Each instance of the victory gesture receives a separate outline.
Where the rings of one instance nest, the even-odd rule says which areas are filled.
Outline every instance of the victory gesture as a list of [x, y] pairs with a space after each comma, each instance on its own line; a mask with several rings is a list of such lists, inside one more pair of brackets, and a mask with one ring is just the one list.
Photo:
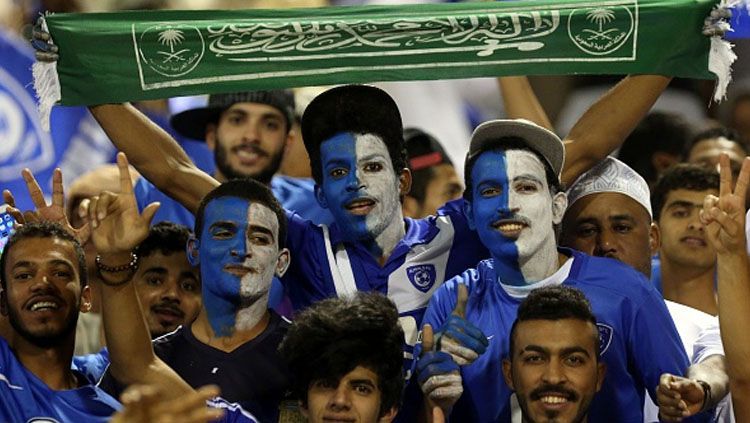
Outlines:
[[732, 177], [729, 160], [727, 154], [722, 154], [720, 158], [720, 188], [719, 197], [711, 195], [706, 196], [699, 218], [706, 227], [707, 237], [719, 254], [725, 254], [739, 252], [745, 252], [745, 203], [748, 186], [750, 182], [750, 157], [745, 157], [734, 191], [732, 191]]
[[103, 256], [129, 253], [142, 241], [147, 237], [150, 223], [159, 206], [159, 203], [150, 203], [140, 215], [134, 194], [127, 159], [124, 153], [120, 152], [117, 156], [117, 162], [120, 178], [120, 193], [116, 194], [111, 192], [105, 191], [98, 196], [92, 198], [88, 207], [88, 217], [92, 230], [91, 238], [99, 254]]

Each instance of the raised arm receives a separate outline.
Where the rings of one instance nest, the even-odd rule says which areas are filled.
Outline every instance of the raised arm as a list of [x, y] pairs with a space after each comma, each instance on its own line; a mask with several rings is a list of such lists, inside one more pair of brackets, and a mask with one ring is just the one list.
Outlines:
[[195, 214], [202, 198], [211, 190], [220, 184], [214, 178], [197, 168], [179, 144], [165, 131], [130, 104], [106, 104], [90, 107], [91, 112], [117, 148], [129, 157], [134, 167], [147, 179], [164, 192]]
[[158, 207], [158, 203], [150, 204], [139, 214], [128, 169], [127, 159], [123, 153], [119, 153], [117, 158], [121, 185], [119, 194], [105, 192], [91, 199], [89, 206], [89, 221], [92, 228], [91, 239], [98, 252], [97, 267], [101, 275], [102, 314], [104, 329], [110, 355], [110, 373], [122, 385], [141, 384], [164, 388], [165, 399], [174, 398], [192, 391], [191, 387], [155, 355], [147, 325], [132, 280], [137, 264], [137, 259], [131, 252], [148, 234], [150, 221]]
[[745, 228], [745, 198], [750, 178], [750, 157], [745, 158], [736, 186], [732, 193], [732, 178], [728, 156], [722, 155], [720, 159], [720, 197], [707, 196], [701, 214], [701, 219], [705, 226], [708, 239], [717, 250], [719, 315], [721, 336], [726, 358], [726, 364], [736, 422], [750, 421], [750, 339], [747, 335], [747, 323], [750, 319], [750, 260], [746, 251]]
[[655, 75], [631, 75], [626, 77], [591, 106], [579, 119], [564, 140], [566, 156], [561, 178], [564, 185], [569, 186], [581, 175], [619, 147], [640, 121], [648, 112], [671, 80], [671, 77]]
[[554, 132], [554, 128], [546, 113], [533, 90], [526, 76], [514, 76], [512, 77], [501, 77], [497, 78], [502, 95], [503, 104], [507, 117], [514, 119], [526, 119]]

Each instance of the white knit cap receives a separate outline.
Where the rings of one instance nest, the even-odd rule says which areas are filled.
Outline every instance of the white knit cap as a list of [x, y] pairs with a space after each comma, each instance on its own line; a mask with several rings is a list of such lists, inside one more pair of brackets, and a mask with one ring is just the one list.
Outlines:
[[612, 192], [626, 195], [642, 205], [648, 212], [649, 216], [653, 217], [650, 201], [650, 191], [647, 183], [638, 173], [618, 159], [608, 156], [601, 162], [579, 177], [567, 192], [569, 209], [578, 200], [591, 194]]

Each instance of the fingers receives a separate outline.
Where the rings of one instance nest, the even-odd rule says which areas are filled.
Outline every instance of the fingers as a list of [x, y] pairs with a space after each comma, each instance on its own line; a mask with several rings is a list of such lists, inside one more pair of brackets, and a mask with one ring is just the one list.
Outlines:
[[468, 301], [468, 292], [466, 284], [459, 283], [457, 286], [457, 301], [456, 306], [453, 311], [452, 315], [464, 318], [466, 313], [466, 305]]
[[433, 351], [434, 343], [434, 339], [433, 330], [430, 324], [425, 324], [422, 330], [422, 353]]
[[441, 402], [447, 400], [451, 400], [458, 399], [463, 392], [462, 381], [460, 374], [454, 374], [437, 375], [429, 378], [422, 386], [423, 393], [428, 396], [431, 400]]
[[439, 406], [435, 406], [432, 410], [432, 423], [445, 423], [445, 416], [442, 410]]
[[444, 352], [436, 351], [423, 353], [417, 363], [417, 372], [420, 385], [425, 383], [429, 378], [438, 375], [444, 375], [453, 372], [459, 372], [459, 367], [452, 359], [450, 355]]
[[155, 203], [151, 203], [145, 207], [143, 211], [141, 216], [145, 221], [147, 225], [150, 225], [151, 221], [152, 221], [154, 216], [158, 210], [160, 206], [160, 202], [153, 202]]
[[128, 196], [132, 196], [133, 190], [132, 181], [130, 176], [129, 167], [128, 161], [126, 155], [122, 152], [117, 153], [117, 164], [119, 172], [120, 186], [120, 192]]
[[750, 157], [746, 157], [743, 162], [738, 178], [735, 188], [735, 194], [740, 198], [740, 204], [746, 204], [746, 198], [748, 187], [750, 183]]
[[48, 206], [47, 205], [43, 193], [39, 185], [31, 172], [27, 167], [22, 170], [22, 176], [27, 186], [27, 189], [29, 193], [35, 208], [40, 209]]
[[17, 225], [22, 225], [26, 222], [20, 210], [16, 208], [14, 196], [12, 194], [10, 190], [3, 190], [3, 199], [4, 203], [8, 205], [7, 211], [15, 220]]
[[63, 181], [61, 169], [57, 168], [53, 170], [52, 187], [52, 205], [61, 207], [59, 208], [64, 208], [64, 198]]
[[719, 159], [720, 167], [720, 184], [719, 197], [722, 198], [732, 193], [732, 176], [730, 163], [728, 155], [722, 152]]
[[485, 352], [489, 343], [484, 333], [465, 319], [454, 315], [451, 315], [441, 331], [441, 336], [437, 346], [437, 350], [448, 352], [459, 365], [464, 365], [472, 363], [477, 357]]
[[109, 213], [110, 208], [114, 206], [117, 196], [110, 192], [104, 191], [98, 196], [94, 196], [89, 199], [88, 212], [88, 217], [89, 223], [93, 228], [97, 228], [101, 222], [101, 221], [105, 219]]
[[681, 421], [687, 411], [687, 406], [681, 397], [680, 393], [673, 388], [676, 381], [676, 377], [670, 374], [663, 374], [660, 378], [660, 382], [657, 388], [657, 402], [659, 406], [659, 412], [662, 420], [667, 421]]
[[191, 415], [193, 411], [199, 411], [203, 409], [207, 410], [206, 401], [211, 399], [219, 395], [219, 388], [215, 385], [208, 385], [200, 388], [195, 391], [183, 396], [174, 399], [165, 404], [166, 412], [172, 415], [180, 415], [181, 414], [187, 417]]
[[459, 366], [467, 365], [474, 362], [479, 357], [478, 353], [469, 348], [465, 347], [449, 338], [443, 338], [440, 350], [448, 353]]
[[14, 208], [16, 207], [14, 196], [12, 195], [11, 191], [6, 189], [7, 190], [3, 190], [3, 199], [4, 203]]

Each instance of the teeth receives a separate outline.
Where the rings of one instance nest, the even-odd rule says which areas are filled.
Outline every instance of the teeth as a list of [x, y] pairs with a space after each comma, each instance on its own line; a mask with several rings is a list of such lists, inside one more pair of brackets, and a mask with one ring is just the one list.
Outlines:
[[242, 149], [237, 151], [237, 153], [240, 157], [248, 159], [256, 158], [257, 156], [258, 155], [253, 152]]
[[559, 404], [563, 403], [567, 401], [565, 398], [557, 396], [545, 396], [541, 398], [542, 403], [555, 404]]
[[503, 231], [518, 231], [522, 229], [523, 229], [524, 225], [515, 223], [508, 223], [504, 224], [501, 224], [497, 225], [497, 228]]
[[51, 302], [39, 302], [34, 304], [33, 304], [31, 308], [31, 311], [37, 311], [41, 309], [48, 309], [46, 308], [53, 309], [57, 309], [57, 305], [55, 303]]

